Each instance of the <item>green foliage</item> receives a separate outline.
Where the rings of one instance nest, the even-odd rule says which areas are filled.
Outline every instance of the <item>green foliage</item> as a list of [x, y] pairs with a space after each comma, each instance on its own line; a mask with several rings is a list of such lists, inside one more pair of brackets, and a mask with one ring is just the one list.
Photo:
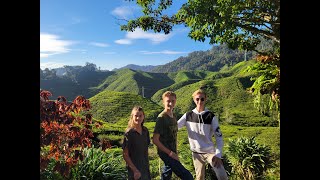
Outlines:
[[120, 179], [125, 179], [127, 175], [127, 171], [122, 157], [122, 149], [115, 148], [113, 149], [108, 149], [105, 151], [103, 151], [99, 148], [92, 147], [90, 148], [84, 148], [84, 159], [77, 164], [71, 171], [71, 179], [97, 180]]
[[235, 139], [231, 139], [228, 143], [226, 153], [233, 167], [232, 170], [236, 175], [240, 179], [246, 179], [250, 180], [257, 179], [261, 178], [264, 172], [270, 167], [272, 163], [270, 157], [271, 152], [269, 147], [265, 145], [259, 145], [255, 140], [255, 136], [248, 138], [242, 137]]
[[66, 178], [64, 177], [60, 174], [60, 173], [55, 170], [55, 165], [56, 167], [57, 162], [56, 160], [52, 158], [49, 162], [47, 167], [42, 171], [40, 171], [40, 179], [43, 180], [63, 180]]
[[210, 44], [225, 43], [231, 48], [235, 49], [239, 48], [249, 50], [254, 50], [257, 45], [260, 41], [260, 37], [266, 37], [273, 40], [278, 43], [280, 43], [280, 0], [272, 1], [257, 0], [251, 1], [245, 1], [237, 0], [233, 1], [227, 0], [190, 0], [185, 3], [172, 15], [168, 15], [164, 10], [168, 8], [172, 5], [172, 0], [155, 1], [153, 0], [137, 0], [137, 4], [141, 6], [143, 14], [142, 16], [132, 20], [121, 26], [121, 30], [132, 31], [139, 27], [146, 31], [151, 29], [155, 32], [163, 32], [167, 34], [171, 32], [173, 26], [183, 24], [190, 28], [189, 37], [195, 40], [204, 42], [208, 38]]
[[259, 62], [249, 67], [245, 70], [248, 72], [253, 72], [259, 75], [260, 76], [252, 77], [254, 81], [253, 85], [249, 88], [248, 88], [252, 93], [254, 96], [254, 104], [257, 109], [262, 113], [264, 114], [269, 113], [269, 114], [273, 113], [277, 113], [277, 117], [279, 121], [280, 119], [280, 106], [280, 102], [279, 97], [274, 97], [273, 100], [271, 95], [266, 93], [266, 92], [270, 92], [277, 91], [276, 89], [280, 86], [280, 84], [278, 76], [281, 70], [277, 68], [277, 65], [269, 64], [264, 64]]

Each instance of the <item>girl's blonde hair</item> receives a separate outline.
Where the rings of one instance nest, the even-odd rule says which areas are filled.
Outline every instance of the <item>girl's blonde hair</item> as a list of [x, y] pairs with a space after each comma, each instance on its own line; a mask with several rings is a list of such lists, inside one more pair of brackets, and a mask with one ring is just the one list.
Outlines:
[[129, 117], [128, 125], [126, 129], [126, 133], [127, 132], [134, 127], [133, 120], [134, 120], [133, 116], [133, 112], [136, 111], [142, 112], [144, 117], [143, 122], [141, 124], [142, 127], [144, 122], [145, 116], [145, 114], [142, 107], [140, 106], [134, 106], [131, 112], [130, 119]]

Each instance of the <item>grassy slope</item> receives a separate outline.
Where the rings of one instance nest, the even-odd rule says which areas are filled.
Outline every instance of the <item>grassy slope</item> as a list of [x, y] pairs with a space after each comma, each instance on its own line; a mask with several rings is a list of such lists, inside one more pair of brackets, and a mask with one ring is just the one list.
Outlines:
[[130, 92], [134, 94], [139, 94], [139, 88], [137, 83], [134, 79], [133, 76], [136, 74], [135, 71], [133, 71], [128, 69], [124, 69], [122, 70], [116, 71], [114, 74], [108, 77], [101, 83], [96, 87], [94, 88], [97, 89], [99, 93], [100, 92], [104, 90], [116, 91], [123, 92]]
[[140, 87], [144, 86], [144, 96], [149, 98], [156, 92], [160, 89], [171, 85], [175, 82], [171, 79], [170, 79], [166, 73], [151, 73], [139, 71], [138, 70], [134, 78], [139, 86]]
[[[231, 69], [220, 72], [221, 75], [214, 73], [208, 73], [203, 80], [175, 89], [177, 96], [176, 113], [180, 115], [195, 108], [195, 104], [194, 104], [191, 96], [194, 91], [201, 87], [205, 88], [208, 94], [208, 98], [207, 107], [218, 115], [219, 115], [221, 121], [223, 121], [229, 124], [248, 126], [277, 126], [277, 121], [270, 117], [263, 115], [256, 110], [253, 105], [252, 97], [246, 90], [252, 83], [250, 80], [251, 74], [241, 72], [252, 62], [249, 62], [242, 62], [238, 64]], [[158, 96], [162, 90], [160, 90]]]
[[169, 78], [166, 74], [162, 73], [151, 73], [140, 71], [133, 70], [129, 69], [122, 69], [118, 71], [117, 71], [112, 75], [108, 77], [101, 83], [96, 87], [94, 88], [98, 92], [100, 92], [104, 90], [116, 91], [121, 92], [128, 92], [139, 95], [142, 95], [142, 87], [144, 87], [144, 97], [146, 97], [150, 98], [157, 90], [170, 85], [174, 83], [174, 81]]
[[131, 111], [134, 105], [138, 105], [142, 106], [145, 112], [146, 117], [146, 121], [154, 121], [158, 113], [162, 112], [162, 107], [151, 101], [150, 99], [144, 98], [142, 96], [126, 92], [118, 92], [106, 90], [102, 92], [89, 99], [92, 107], [91, 111], [94, 118], [99, 120], [103, 120], [103, 121], [121, 124], [127, 124]]
[[[179, 118], [185, 111], [189, 111], [195, 107], [191, 96], [194, 91], [201, 87], [205, 87], [208, 93], [208, 101], [207, 105], [209, 109], [215, 112], [219, 117], [221, 121], [232, 125], [253, 126], [277, 126], [277, 121], [270, 117], [260, 114], [253, 106], [253, 101], [251, 95], [246, 92], [246, 88], [250, 87], [252, 83], [250, 80], [251, 74], [241, 72], [254, 61], [246, 61], [239, 63], [232, 67], [224, 67], [220, 72], [200, 71], [182, 71], [174, 73], [149, 73], [140, 71], [136, 71], [128, 69], [123, 69], [109, 75], [104, 81], [94, 88], [91, 88], [92, 92], [114, 91], [121, 92], [128, 92], [136, 95], [141, 94], [141, 87], [145, 86], [145, 96], [150, 102], [149, 97], [161, 107], [161, 95], [167, 90], [172, 90], [176, 92], [177, 96], [177, 104], [175, 110]], [[105, 101], [110, 100], [110, 103], [104, 102], [104, 104], [113, 104], [107, 106], [103, 105], [93, 106], [96, 118], [115, 122], [127, 118], [128, 113], [122, 113], [122, 111], [127, 112], [131, 110], [129, 99], [134, 97], [121, 98], [122, 96], [104, 97]], [[75, 92], [86, 97], [86, 92], [80, 93], [79, 86], [73, 84], [73, 87], [64, 85], [69, 83], [62, 81], [58, 84], [64, 92], [68, 87], [70, 93]], [[118, 113], [116, 118], [110, 118], [107, 113], [117, 113], [121, 106], [121, 114]], [[152, 118], [156, 116], [156, 110], [149, 114]], [[68, 95], [66, 99], [73, 100], [68, 97], [75, 94]], [[87, 90], [82, 88], [82, 92]]]

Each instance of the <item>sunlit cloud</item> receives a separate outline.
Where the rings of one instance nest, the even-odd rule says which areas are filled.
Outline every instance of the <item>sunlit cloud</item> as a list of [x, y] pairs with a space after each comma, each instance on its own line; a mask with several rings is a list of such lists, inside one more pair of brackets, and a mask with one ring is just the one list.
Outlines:
[[[168, 40], [168, 39], [172, 37], [172, 34], [165, 35], [164, 33], [154, 33], [146, 32], [139, 28], [138, 27], [135, 31], [131, 32], [127, 32], [126, 35], [125, 39], [121, 39], [121, 42], [130, 42], [129, 44], [131, 44], [133, 39], [143, 39], [150, 40], [153, 44], [157, 44]], [[120, 44], [122, 44], [121, 43], [117, 43]], [[117, 41], [119, 41], [118, 39]], [[126, 40], [128, 41], [125, 41]], [[123, 43], [124, 44], [126, 43]]]
[[170, 35], [166, 35], [163, 33], [152, 33], [146, 32], [139, 28], [132, 32], [128, 32], [126, 35], [126, 38], [133, 39], [146, 39], [152, 41], [154, 43], [159, 43], [167, 40], [172, 36]]
[[174, 51], [168, 50], [164, 50], [162, 51], [140, 51], [140, 53], [145, 54], [185, 54], [189, 52]]
[[132, 41], [129, 39], [121, 39], [113, 41], [118, 44], [126, 44], [127, 45], [132, 44]]
[[40, 33], [40, 57], [44, 58], [47, 57], [57, 54], [66, 53], [70, 51], [71, 50], [67, 47], [69, 46], [73, 44], [74, 44], [74, 42], [65, 40], [61, 40], [60, 41], [59, 36], [51, 34], [45, 33]]
[[52, 69], [62, 67], [65, 65], [66, 65], [66, 64], [54, 62], [49, 62], [41, 63], [40, 61], [40, 67], [43, 71], [45, 68]]
[[43, 58], [48, 57], [50, 55], [46, 53], [40, 53], [40, 57]]
[[109, 45], [110, 44], [96, 42], [92, 42], [88, 44], [99, 47], [108, 47]]
[[113, 10], [112, 10], [111, 14], [119, 18], [123, 18], [126, 19], [130, 16], [133, 15], [133, 8], [128, 6], [119, 6], [121, 7], [117, 7]]

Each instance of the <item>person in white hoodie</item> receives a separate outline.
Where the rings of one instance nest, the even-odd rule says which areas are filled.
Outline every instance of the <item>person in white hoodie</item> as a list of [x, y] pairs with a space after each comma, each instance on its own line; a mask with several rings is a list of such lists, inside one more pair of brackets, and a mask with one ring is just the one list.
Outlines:
[[[206, 162], [210, 164], [218, 179], [219, 180], [227, 180], [228, 178], [222, 160], [222, 151], [224, 143], [222, 134], [219, 126], [218, 119], [213, 112], [209, 111], [205, 106], [207, 95], [203, 89], [198, 89], [192, 95], [196, 108], [191, 111], [184, 114], [178, 121], [178, 130], [185, 126], [187, 129], [189, 142], [192, 153], [193, 164], [194, 164], [196, 175], [196, 180], [204, 180], [205, 176], [205, 168]], [[212, 136], [214, 136], [216, 141], [216, 147], [212, 140]]]

